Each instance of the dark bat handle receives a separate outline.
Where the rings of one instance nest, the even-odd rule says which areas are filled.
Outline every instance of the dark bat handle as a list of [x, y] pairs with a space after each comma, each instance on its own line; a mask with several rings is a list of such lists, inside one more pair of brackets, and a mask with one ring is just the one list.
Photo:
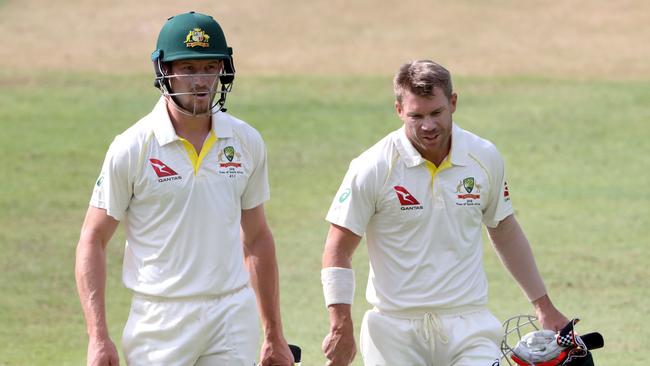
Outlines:
[[294, 359], [295, 363], [297, 363], [301, 362], [301, 349], [299, 346], [291, 344], [289, 344], [289, 347]]
[[603, 337], [600, 333], [596, 332], [591, 332], [593, 333], [589, 333], [582, 335], [580, 335], [580, 337], [587, 347], [588, 350], [592, 350], [602, 348], [604, 345], [604, 341]]

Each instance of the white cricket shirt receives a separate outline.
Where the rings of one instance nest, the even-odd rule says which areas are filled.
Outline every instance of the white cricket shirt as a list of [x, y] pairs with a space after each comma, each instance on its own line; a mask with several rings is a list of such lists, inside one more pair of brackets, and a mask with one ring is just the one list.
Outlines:
[[218, 295], [243, 286], [250, 280], [243, 264], [243, 250], [240, 235], [241, 210], [253, 208], [269, 199], [269, 190], [265, 146], [259, 133], [246, 123], [223, 112], [213, 113], [211, 133], [198, 156], [189, 143], [177, 136], [170, 120], [164, 98], [160, 98], [152, 112], [116, 138], [108, 150], [100, 176], [95, 186], [90, 205], [107, 210], [107, 214], [124, 223], [126, 231], [126, 242], [123, 269], [123, 280], [126, 287], [141, 294], [169, 297]]
[[513, 212], [505, 177], [503, 160], [493, 144], [453, 124], [450, 154], [433, 175], [432, 164], [424, 159], [410, 143], [403, 128], [393, 132], [353, 160], [327, 215], [327, 221], [346, 228], [360, 236], [366, 234], [370, 261], [370, 271], [366, 295], [368, 302], [383, 311], [412, 311], [451, 308], [472, 305], [484, 305], [487, 301], [487, 282], [482, 263], [482, 223], [492, 228]]

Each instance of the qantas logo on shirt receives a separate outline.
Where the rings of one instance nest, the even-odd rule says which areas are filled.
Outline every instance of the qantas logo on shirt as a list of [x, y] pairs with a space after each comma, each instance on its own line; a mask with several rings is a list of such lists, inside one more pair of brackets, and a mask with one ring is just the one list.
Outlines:
[[417, 199], [408, 192], [404, 187], [398, 186], [394, 186], [394, 189], [402, 206], [409, 205], [418, 205], [420, 204]]
[[157, 159], [149, 159], [152, 167], [159, 178], [158, 181], [161, 182], [173, 180], [182, 179], [182, 177], [177, 174], [174, 170], [161, 161]]
[[418, 210], [424, 208], [420, 204], [418, 200], [405, 188], [400, 186], [393, 186], [395, 192], [400, 202], [401, 210]]
[[504, 194], [503, 192], [504, 201], [506, 201], [506, 202], [510, 200], [510, 197], [509, 190], [507, 182], [504, 182]]

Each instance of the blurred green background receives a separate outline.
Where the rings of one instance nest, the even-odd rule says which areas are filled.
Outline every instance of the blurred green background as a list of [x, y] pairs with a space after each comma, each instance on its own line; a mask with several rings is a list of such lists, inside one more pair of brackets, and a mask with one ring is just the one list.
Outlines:
[[[459, 102], [455, 122], [495, 143], [505, 158], [516, 213], [530, 240], [552, 298], [566, 315], [582, 317], [579, 332], [601, 331], [607, 346], [593, 354], [598, 365], [647, 365], [650, 332], [644, 324], [650, 316], [648, 280], [649, 276], [650, 160], [650, 47], [650, 4], [642, 1], [569, 1], [565, 2], [459, 1], [452, 4], [363, 0], [352, 4], [341, 1], [216, 2], [199, 1], [190, 9], [178, 2], [20, 1], [0, 0], [0, 31], [5, 35], [0, 54], [0, 160], [4, 172], [0, 187], [0, 365], [84, 365], [86, 349], [85, 327], [74, 283], [74, 254], [80, 226], [105, 153], [114, 136], [146, 114], [157, 100], [148, 58], [165, 18], [178, 12], [194, 10], [212, 14], [222, 25], [235, 52], [238, 75], [227, 105], [231, 113], [255, 126], [264, 136], [269, 152], [272, 199], [266, 205], [280, 263], [282, 308], [286, 339], [303, 347], [303, 365], [324, 365], [319, 343], [329, 329], [319, 279], [320, 257], [327, 228], [324, 216], [350, 160], [400, 124], [393, 111], [392, 75], [403, 61], [427, 57], [445, 64], [452, 71]], [[490, 282], [490, 309], [501, 319], [533, 310], [485, 241], [485, 262]], [[120, 283], [124, 236], [120, 228], [109, 246], [108, 315], [112, 338], [118, 344], [131, 296]], [[358, 290], [354, 310], [356, 332], [367, 305], [364, 298], [368, 259], [363, 244], [354, 256]]]

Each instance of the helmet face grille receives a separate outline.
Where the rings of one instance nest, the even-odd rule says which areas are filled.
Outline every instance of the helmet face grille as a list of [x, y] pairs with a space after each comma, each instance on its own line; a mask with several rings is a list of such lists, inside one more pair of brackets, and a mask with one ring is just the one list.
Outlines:
[[[162, 64], [159, 60], [154, 62], [154, 68], [156, 71], [156, 78], [154, 84], [173, 106], [182, 113], [190, 116], [205, 115], [216, 113], [225, 109], [226, 95], [231, 92], [233, 84], [234, 73], [229, 73], [225, 65], [219, 74], [193, 74], [189, 75], [175, 74], [168, 75], [163, 68]], [[208, 110], [201, 111], [197, 111], [196, 106], [196, 101], [195, 99], [192, 108], [182, 107], [176, 98], [180, 96], [195, 96], [206, 92], [209, 94], [213, 102]], [[190, 90], [182, 91], [173, 90], [171, 83], [171, 79], [182, 79], [189, 80], [191, 86]], [[200, 91], [195, 87], [193, 79], [198, 78], [196, 77], [213, 79], [212, 84], [209, 89]], [[220, 94], [219, 98], [215, 100], [215, 94]]]
[[541, 326], [539, 325], [535, 316], [525, 315], [520, 315], [507, 319], [503, 324], [504, 332], [504, 337], [501, 344], [501, 350], [503, 358], [508, 365], [515, 366], [518, 364], [511, 360], [511, 356], [514, 352], [514, 349], [519, 341], [523, 338], [523, 336], [531, 332], [540, 330]]

